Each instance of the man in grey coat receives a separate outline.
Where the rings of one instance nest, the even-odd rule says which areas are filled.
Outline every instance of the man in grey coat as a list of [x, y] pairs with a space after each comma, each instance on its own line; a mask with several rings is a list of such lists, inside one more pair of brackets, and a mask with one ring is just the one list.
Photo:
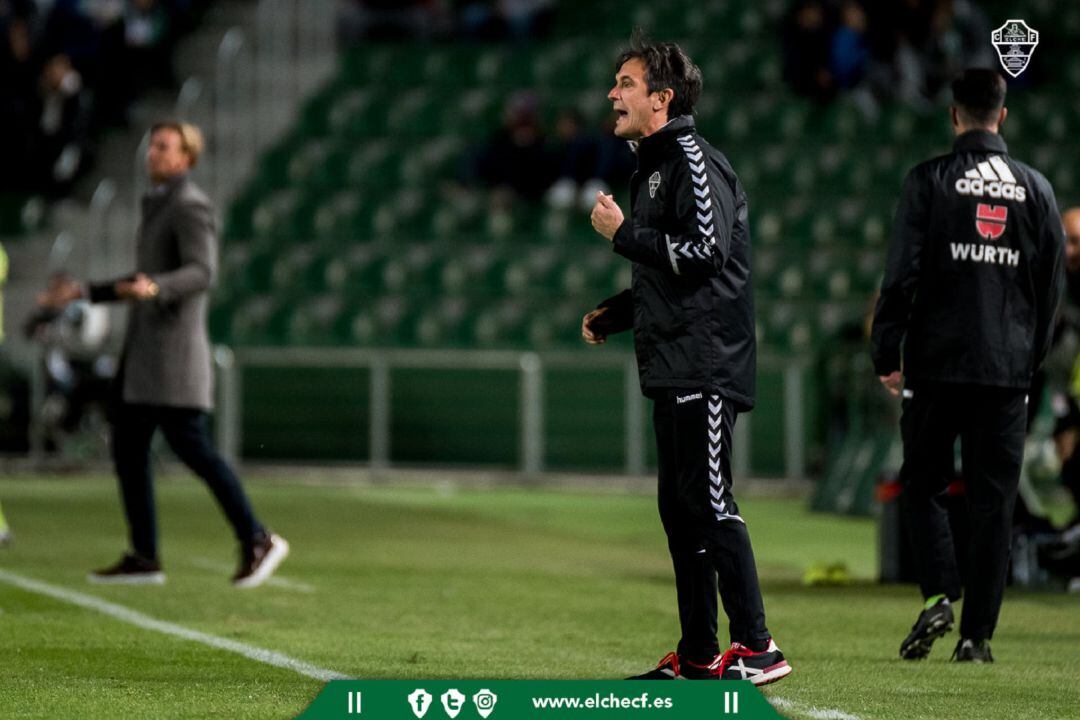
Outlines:
[[112, 408], [112, 451], [133, 548], [115, 565], [89, 574], [92, 583], [164, 583], [158, 552], [150, 450], [152, 437], [159, 427], [176, 455], [209, 486], [232, 526], [241, 545], [241, 564], [232, 581], [237, 587], [253, 587], [267, 580], [289, 552], [287, 541], [267, 531], [256, 518], [238, 477], [210, 444], [208, 413], [213, 408], [211, 354], [206, 325], [208, 292], [216, 273], [217, 241], [212, 203], [187, 175], [200, 155], [204, 141], [198, 128], [187, 123], [163, 123], [153, 126], [146, 160], [152, 187], [144, 197], [137, 241], [136, 273], [107, 283], [57, 282], [38, 298], [42, 305], [57, 308], [82, 297], [94, 302], [127, 301], [131, 307]]

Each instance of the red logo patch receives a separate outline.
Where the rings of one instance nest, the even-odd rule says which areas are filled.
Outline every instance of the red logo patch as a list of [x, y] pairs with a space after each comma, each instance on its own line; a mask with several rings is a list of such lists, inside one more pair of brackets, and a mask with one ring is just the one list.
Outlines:
[[988, 240], [995, 240], [1001, 237], [1005, 230], [1007, 221], [1008, 207], [981, 203], [977, 204], [976, 225], [977, 230], [981, 236]]

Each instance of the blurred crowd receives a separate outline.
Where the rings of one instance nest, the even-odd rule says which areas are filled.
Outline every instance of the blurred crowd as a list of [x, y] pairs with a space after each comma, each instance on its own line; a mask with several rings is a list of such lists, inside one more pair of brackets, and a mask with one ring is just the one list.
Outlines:
[[851, 93], [865, 113], [874, 116], [882, 103], [896, 99], [920, 110], [930, 110], [940, 98], [947, 95], [951, 79], [964, 67], [991, 66], [998, 62], [988, 41], [992, 28], [986, 15], [971, 0], [899, 0], [881, 3], [871, 0], [795, 0], [786, 16], [783, 31], [784, 75], [793, 90], [824, 103], [843, 93]]
[[6, 162], [0, 164], [0, 192], [38, 193], [57, 198], [67, 193], [75, 179], [87, 170], [93, 159], [93, 138], [101, 128], [125, 124], [129, 105], [139, 94], [151, 88], [171, 88], [175, 83], [171, 59], [176, 38], [189, 27], [196, 9], [205, 6], [209, 0], [0, 0], [0, 144]]
[[515, 201], [538, 204], [542, 202], [557, 209], [568, 209], [576, 206], [586, 211], [593, 206], [597, 190], [610, 193], [612, 188], [624, 188], [634, 170], [634, 160], [626, 142], [613, 135], [614, 117], [609, 117], [601, 124], [591, 126], [578, 109], [566, 108], [558, 111], [549, 127], [543, 122], [541, 96], [529, 91], [521, 91], [507, 101], [500, 127], [490, 136], [472, 148], [463, 159], [459, 178], [465, 188], [486, 189], [495, 205], [504, 206]]
[[339, 39], [346, 45], [368, 40], [434, 39], [457, 39], [487, 41], [522, 41], [545, 36], [550, 28], [555, 8], [555, 0], [340, 0], [338, 19]]

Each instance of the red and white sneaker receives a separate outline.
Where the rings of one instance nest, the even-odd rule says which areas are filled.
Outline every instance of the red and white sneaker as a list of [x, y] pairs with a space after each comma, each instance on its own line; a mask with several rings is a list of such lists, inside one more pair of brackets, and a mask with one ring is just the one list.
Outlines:
[[715, 672], [721, 680], [749, 680], [756, 686], [772, 683], [790, 674], [792, 670], [775, 642], [770, 638], [767, 648], [760, 652], [754, 652], [748, 647], [736, 642], [719, 658]]
[[629, 680], [667, 680], [682, 679], [680, 672], [680, 659], [676, 653], [672, 652], [663, 657], [654, 669], [643, 674], [632, 676], [625, 679]]
[[664, 656], [653, 670], [645, 673], [627, 678], [629, 680], [715, 680], [721, 679], [718, 671], [723, 656], [718, 654], [709, 664], [699, 665], [680, 657], [677, 653], [671, 652]]

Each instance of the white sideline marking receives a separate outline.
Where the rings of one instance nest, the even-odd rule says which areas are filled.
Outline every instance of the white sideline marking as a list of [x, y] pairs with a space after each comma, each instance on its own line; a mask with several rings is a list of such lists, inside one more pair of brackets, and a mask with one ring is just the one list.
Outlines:
[[833, 709], [827, 708], [823, 709], [812, 706], [808, 706], [785, 698], [777, 697], [769, 697], [768, 700], [773, 706], [779, 710], [790, 710], [808, 716], [817, 720], [862, 720], [858, 716]]
[[202, 644], [214, 648], [229, 651], [259, 662], [289, 670], [308, 677], [325, 682], [336, 679], [350, 679], [346, 675], [330, 670], [321, 668], [283, 654], [226, 638], [222, 638], [165, 621], [156, 619], [137, 611], [85, 594], [49, 584], [0, 569], [0, 581], [27, 591], [45, 595], [64, 602], [98, 612], [134, 626]]
[[[315, 593], [315, 587], [303, 582], [291, 580], [274, 574], [264, 584], [304, 593]], [[188, 561], [191, 566], [200, 569], [228, 575], [234, 570], [225, 563], [220, 563], [208, 558], [196, 557]]]

